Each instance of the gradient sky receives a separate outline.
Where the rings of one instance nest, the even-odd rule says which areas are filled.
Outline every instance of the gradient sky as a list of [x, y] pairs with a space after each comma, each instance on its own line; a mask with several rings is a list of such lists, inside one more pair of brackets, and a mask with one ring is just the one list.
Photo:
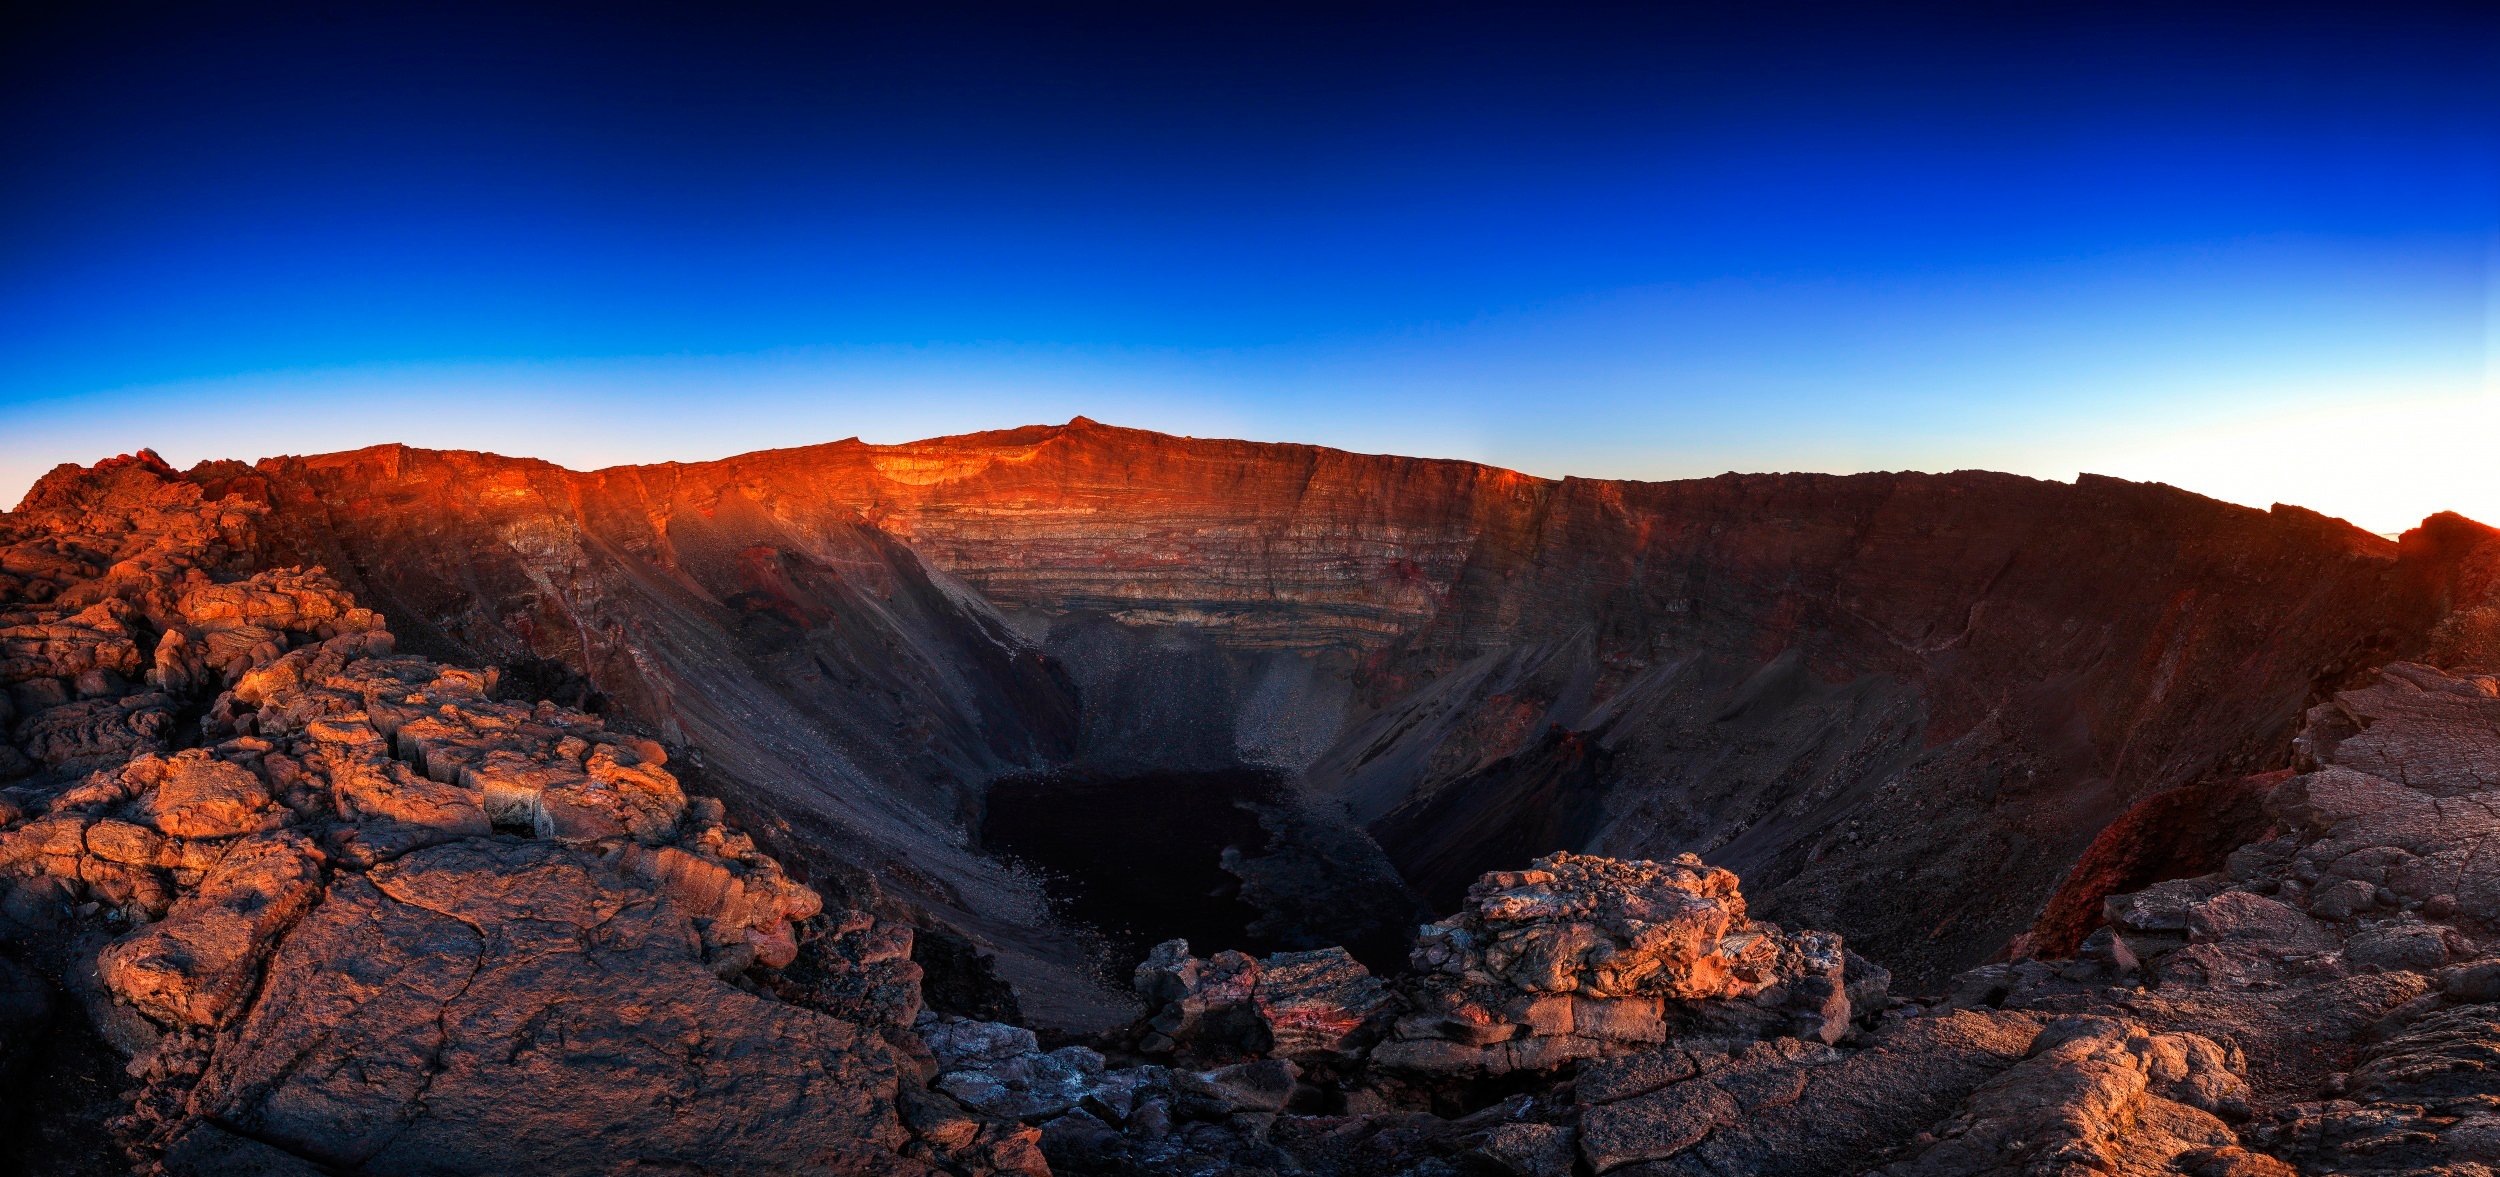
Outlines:
[[1536, 14], [1527, 8], [1157, 4], [839, 9], [711, 6], [176, 12], [102, 1], [5, 18], [0, 51], [0, 502], [52, 465], [151, 445], [177, 463], [403, 442], [537, 455], [576, 466], [703, 457], [858, 435], [878, 442], [1086, 415], [1140, 427], [1480, 459], [1537, 473], [1662, 478], [1745, 470], [2000, 469], [2065, 479], [2082, 470], [2168, 482], [2248, 504], [2294, 501], [2388, 532], [2450, 507], [2500, 523], [2500, 25], [2490, 7], [1957, 6], [1714, 4]]

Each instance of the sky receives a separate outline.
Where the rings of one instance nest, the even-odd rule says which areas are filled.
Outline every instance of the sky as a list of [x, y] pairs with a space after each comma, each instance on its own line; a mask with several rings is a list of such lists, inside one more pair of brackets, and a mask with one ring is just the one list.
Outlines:
[[52, 466], [151, 446], [176, 463], [404, 443], [538, 456], [576, 467], [701, 458], [857, 436], [883, 442], [1084, 416], [1136, 427], [1486, 461], [1538, 474], [1670, 479], [1738, 470], [2000, 469], [2062, 480], [2084, 471], [2159, 481], [2254, 506], [2290, 501], [2391, 533], [2445, 508], [2500, 522], [2500, 20], [2490, 6], [1661, 4], [1641, 7], [1182, 3], [980, 6], [141, 6], [101, 0], [0, 18], [0, 504]]

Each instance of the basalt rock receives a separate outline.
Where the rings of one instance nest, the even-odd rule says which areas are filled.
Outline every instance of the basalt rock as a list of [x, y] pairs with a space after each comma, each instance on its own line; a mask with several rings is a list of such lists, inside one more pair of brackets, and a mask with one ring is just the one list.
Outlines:
[[322, 891], [322, 859], [302, 835], [280, 832], [242, 841], [224, 850], [200, 881], [153, 922], [110, 945], [97, 961], [105, 985], [114, 995], [169, 1028], [212, 1028], [240, 1010], [260, 977], [262, 963], [279, 938], [319, 899]]
[[[1658, 864], [1555, 854], [1524, 870], [1487, 874], [1460, 915], [1419, 930], [1413, 974], [1377, 979], [1341, 951], [1193, 957], [1179, 941], [1161, 945], [1136, 972], [1139, 994], [1159, 1010], [1143, 1027], [1142, 1048], [1171, 1057], [1171, 1067], [1105, 1071], [1113, 1084], [1158, 1084], [1217, 1100], [1228, 1117], [1221, 1132], [1197, 1130], [1202, 1156], [1246, 1155], [1268, 1147], [1315, 1171], [1396, 1171], [1444, 1163], [1523, 1174], [1568, 1173], [1577, 1148], [1603, 1169], [1671, 1155], [1682, 1128], [1662, 1127], [1659, 1102], [1702, 1100], [1704, 1132], [1711, 1117], [1748, 1110], [1714, 1085], [1693, 1086], [1644, 1102], [1639, 1098], [1728, 1065], [1729, 1090], [1755, 1092], [1738, 1076], [1840, 1059], [1829, 1046], [1850, 1023], [1838, 938], [1816, 933], [1796, 935], [1747, 919], [1735, 877], [1689, 858]], [[1156, 1118], [1139, 1127], [1088, 1108], [1084, 1123], [1044, 1122], [1044, 1150], [1078, 1172], [1163, 1171], [1178, 1163]], [[1501, 1084], [1549, 1089], [1448, 1116]], [[1260, 1061], [1296, 1064], [1258, 1082]], [[1184, 1099], [1174, 1107], [1194, 1116], [1207, 1110]], [[1973, 1070], [1965, 1090], [1989, 1074]]]
[[[62, 618], [8, 647], [17, 747], [44, 768], [11, 788], [0, 818], [0, 951], [50, 963], [53, 984], [82, 995], [101, 1038], [132, 1054], [130, 1108], [114, 1123], [118, 1143], [142, 1168], [172, 1173], [609, 1173], [621, 1165], [716, 1172], [1040, 1172], [1032, 1130], [940, 1104], [911, 1028], [919, 1004], [909, 929], [857, 910], [830, 915], [706, 797], [687, 797], [658, 743], [567, 708], [494, 699], [492, 675], [395, 654], [390, 635], [319, 569], [241, 570], [259, 508], [237, 497], [215, 501], [146, 457], [50, 477], [7, 522], [18, 592]], [[60, 1008], [0, 957], [0, 1038], [16, 1060], [29, 1009]]]
[[1272, 954], [1261, 960], [1231, 950], [1203, 960], [1190, 955], [1186, 941], [1171, 941], [1158, 945], [1134, 973], [1137, 992], [1154, 1012], [1142, 1047], [1148, 1052], [1219, 1058], [1266, 1052], [1284, 1058], [1358, 1054], [1379, 1031], [1398, 1001], [1393, 991], [1341, 948]]
[[1381, 1065], [1425, 1071], [1492, 1074], [1539, 1069], [1704, 1033], [1755, 1037], [1767, 1032], [1793, 1032], [1828, 1044], [1846, 1031], [1851, 1015], [1840, 938], [1820, 932], [1793, 933], [1747, 918], [1735, 876], [1687, 854], [1667, 863], [1633, 862], [1557, 853], [1526, 870], [1490, 873], [1470, 889], [1467, 909], [1420, 932], [1415, 951], [1417, 1011], [1397, 1022], [1397, 1039], [1374, 1054]]
[[[1958, 990], [1957, 1004], [2130, 1019], [2127, 1056], [2073, 1042], [2004, 1081], [2008, 1095], [1962, 1127], [1974, 1146], [1940, 1144], [1903, 1172], [1979, 1172], [2016, 1137], [2095, 1172], [2336, 1173], [2472, 1173], [2500, 1158], [2480, 1119], [2500, 1092], [2488, 1079], [2485, 1004], [2500, 994], [2491, 965], [2493, 880], [2483, 877], [2499, 831], [2488, 808], [2500, 799], [2485, 774], [2500, 694], [2491, 677], [2395, 663], [2369, 681], [2312, 709], [2298, 744], [2303, 772], [2275, 781], [2263, 796], [2272, 825], [2213, 872], [2109, 897], [2105, 921], [2071, 962], [2022, 959], [1974, 971]], [[1979, 1124], [1991, 1116], [2006, 1122], [1994, 1147]]]

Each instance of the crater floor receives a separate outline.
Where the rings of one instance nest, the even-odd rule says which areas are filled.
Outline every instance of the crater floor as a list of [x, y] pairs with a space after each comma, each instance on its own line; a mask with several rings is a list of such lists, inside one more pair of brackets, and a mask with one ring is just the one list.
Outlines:
[[1115, 975], [1124, 978], [1158, 941], [1180, 937], [1209, 950], [1234, 949], [1260, 953], [1283, 947], [1249, 930], [1262, 913], [1241, 899], [1242, 879], [1224, 868], [1224, 862], [1263, 853], [1270, 837], [1250, 805], [1276, 802], [1285, 784], [1277, 774], [1250, 770], [1117, 776], [1071, 771], [1005, 777], [990, 786], [981, 831], [982, 848], [1036, 869], [1062, 917], [1103, 934], [1116, 944]]

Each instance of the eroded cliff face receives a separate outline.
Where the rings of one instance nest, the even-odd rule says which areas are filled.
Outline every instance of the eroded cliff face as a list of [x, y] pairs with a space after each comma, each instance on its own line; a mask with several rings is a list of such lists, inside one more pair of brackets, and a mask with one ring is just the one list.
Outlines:
[[[1998, 475], [1739, 476], [1656, 484], [1537, 479], [1482, 466], [1152, 434], [1078, 422], [887, 447], [846, 442], [703, 463], [577, 473], [523, 460], [389, 448], [199, 473], [271, 501], [269, 559], [326, 563], [420, 648], [476, 663], [555, 658], [698, 754], [736, 810], [803, 861], [859, 865], [986, 944], [1055, 1017], [1109, 1016], [1059, 969], [1071, 948], [1028, 931], [1032, 888], [963, 844], [990, 778], [1071, 763], [1131, 771], [1271, 767], [1296, 777], [1308, 812], [1269, 820], [1328, 826], [1374, 884], [1393, 872], [1429, 907], [1446, 911], [1476, 874], [1555, 848], [1655, 857], [1693, 849], [1746, 872], [1764, 910], [1845, 931], [1924, 984], [1985, 957], [2024, 927], [2096, 831], [2138, 798], [2205, 778], [2274, 768], [2301, 708], [2361, 669], [2478, 634], [2486, 532], [2459, 519], [2438, 541], [2399, 546], [2296, 508], [2252, 512], [2168, 489], [2088, 477], [2073, 486]], [[1245, 864], [1279, 896], [1316, 886], [1309, 860]], [[1905, 888], [1935, 899], [1914, 909], [1887, 899]]]

